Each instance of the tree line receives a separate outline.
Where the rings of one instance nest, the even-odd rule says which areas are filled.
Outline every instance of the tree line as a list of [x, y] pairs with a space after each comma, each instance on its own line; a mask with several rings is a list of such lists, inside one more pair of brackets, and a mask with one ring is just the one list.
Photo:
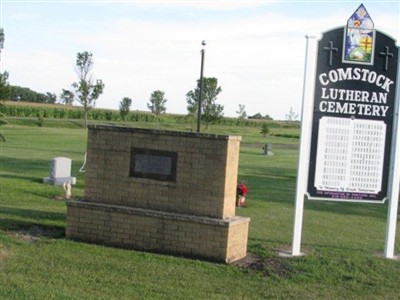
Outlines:
[[[105, 85], [101, 79], [94, 80], [92, 70], [94, 64], [92, 53], [86, 51], [77, 54], [75, 70], [78, 78], [77, 82], [71, 84], [72, 89], [63, 89], [61, 96], [61, 101], [69, 106], [76, 100], [83, 106], [85, 114], [85, 127], [87, 124], [87, 112], [96, 105], [96, 101], [103, 92]], [[203, 83], [202, 96], [203, 102], [201, 114], [201, 118], [207, 128], [209, 124], [215, 122], [223, 116], [223, 106], [216, 103], [218, 96], [222, 90], [216, 78], [204, 78]], [[157, 116], [166, 112], [166, 104], [168, 100], [165, 97], [165, 92], [160, 90], [156, 90], [151, 93], [147, 106], [149, 110]], [[200, 80], [198, 80], [196, 88], [186, 94], [187, 108], [189, 115], [197, 115], [200, 90]], [[120, 103], [120, 112], [122, 119], [126, 118], [132, 104], [132, 99], [128, 97], [124, 97]]]
[[[105, 85], [101, 79], [94, 79], [92, 70], [94, 65], [93, 54], [87, 51], [77, 53], [74, 69], [77, 76], [77, 80], [71, 84], [70, 88], [62, 89], [59, 100], [55, 93], [48, 92], [44, 94], [36, 92], [26, 87], [15, 86], [9, 85], [8, 81], [9, 75], [7, 71], [0, 73], [0, 100], [6, 100], [40, 103], [59, 103], [71, 106], [76, 102], [83, 106], [84, 114], [85, 126], [87, 126], [88, 113], [90, 109], [94, 108], [97, 100], [101, 95], [105, 89]], [[199, 78], [194, 89], [186, 93], [186, 99], [188, 115], [196, 117], [198, 113], [200, 90], [202, 90], [201, 120], [206, 128], [211, 124], [216, 122], [224, 116], [224, 106], [217, 103], [218, 96], [222, 92], [222, 88], [218, 84], [218, 79], [214, 77], [204, 77], [202, 83], [204, 87], [200, 87], [201, 82]], [[167, 109], [166, 104], [168, 100], [165, 96], [165, 92], [160, 90], [156, 90], [151, 93], [147, 106], [150, 111], [155, 114], [158, 120], [160, 114], [166, 113]], [[239, 109], [237, 112], [239, 120], [248, 119], [256, 119], [273, 120], [268, 114], [264, 116], [259, 113], [252, 116], [247, 116], [245, 105], [239, 103]], [[119, 109], [122, 120], [126, 119], [133, 102], [132, 98], [124, 97], [119, 104]], [[4, 45], [4, 30], [0, 27], [0, 52]]]

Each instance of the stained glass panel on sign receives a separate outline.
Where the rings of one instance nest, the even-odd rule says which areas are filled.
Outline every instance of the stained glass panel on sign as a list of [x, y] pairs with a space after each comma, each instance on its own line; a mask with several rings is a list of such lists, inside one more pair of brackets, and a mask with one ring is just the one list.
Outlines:
[[371, 64], [373, 63], [374, 43], [375, 41], [374, 24], [371, 18], [362, 3], [352, 16], [348, 19], [346, 27], [346, 31], [344, 45], [344, 49], [343, 58], [344, 62]]

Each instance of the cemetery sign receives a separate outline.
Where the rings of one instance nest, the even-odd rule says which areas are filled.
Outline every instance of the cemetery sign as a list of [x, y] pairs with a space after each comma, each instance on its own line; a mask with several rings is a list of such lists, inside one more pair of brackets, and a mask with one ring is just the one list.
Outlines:
[[317, 46], [317, 56], [311, 138], [310, 162], [308, 172], [307, 193], [310, 199], [345, 201], [384, 202], [388, 196], [388, 189], [390, 157], [394, 119], [397, 73], [398, 50], [392, 38], [374, 29], [374, 24], [364, 6], [360, 5], [344, 27], [337, 28], [324, 33]]

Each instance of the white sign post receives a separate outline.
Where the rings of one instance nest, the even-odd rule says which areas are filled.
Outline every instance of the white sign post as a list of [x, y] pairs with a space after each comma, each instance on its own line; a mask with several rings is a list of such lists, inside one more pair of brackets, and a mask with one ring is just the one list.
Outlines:
[[292, 255], [297, 256], [301, 255], [300, 249], [302, 228], [304, 201], [304, 197], [306, 192], [307, 180], [307, 173], [300, 171], [308, 169], [311, 127], [312, 113], [312, 107], [314, 91], [314, 85], [316, 58], [316, 37], [306, 36], [306, 51], [305, 68], [303, 88], [303, 97], [302, 116], [300, 140], [300, 152], [298, 164], [297, 184], [295, 205], [294, 224], [294, 230], [292, 248]]
[[[396, 258], [394, 254], [395, 250], [394, 248], [397, 223], [398, 207], [399, 196], [400, 174], [400, 136], [399, 123], [400, 89], [400, 76], [398, 76], [396, 85], [397, 87], [395, 99], [395, 107], [394, 122], [393, 137], [391, 161], [391, 167], [389, 177], [389, 201], [387, 223], [386, 233], [385, 246], [384, 254], [385, 258], [392, 259]], [[397, 74], [400, 74], [400, 61], [398, 61]], [[400, 48], [398, 56], [400, 58]]]

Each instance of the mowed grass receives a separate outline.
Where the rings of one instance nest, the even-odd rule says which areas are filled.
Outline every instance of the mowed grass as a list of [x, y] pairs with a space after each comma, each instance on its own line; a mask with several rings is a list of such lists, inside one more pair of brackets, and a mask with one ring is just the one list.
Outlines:
[[[34, 127], [11, 124], [2, 128], [8, 142], [0, 144], [0, 299], [257, 299], [280, 298], [313, 299], [399, 299], [400, 261], [382, 258], [385, 239], [387, 205], [305, 201], [305, 208], [302, 245], [305, 256], [292, 258], [280, 258], [277, 253], [291, 248], [298, 151], [296, 139], [271, 136], [264, 138], [257, 128], [227, 127], [211, 126], [207, 132], [243, 136], [240, 155], [239, 178], [247, 181], [250, 190], [247, 207], [237, 209], [236, 214], [251, 217], [248, 246], [250, 265], [228, 265], [177, 257], [126, 250], [74, 242], [65, 239], [66, 205], [60, 198], [63, 193], [62, 188], [42, 184], [42, 178], [48, 176], [50, 159], [59, 156], [67, 156], [73, 160], [72, 175], [77, 177], [78, 184], [73, 187], [73, 197], [82, 197], [84, 189], [84, 173], [80, 173], [86, 146], [86, 130], [77, 128]], [[188, 130], [184, 125], [154, 124], [126, 124], [134, 126], [176, 130]], [[262, 147], [266, 143], [272, 143], [273, 156], [263, 156]], [[396, 251], [400, 252], [400, 244], [397, 238]]]

